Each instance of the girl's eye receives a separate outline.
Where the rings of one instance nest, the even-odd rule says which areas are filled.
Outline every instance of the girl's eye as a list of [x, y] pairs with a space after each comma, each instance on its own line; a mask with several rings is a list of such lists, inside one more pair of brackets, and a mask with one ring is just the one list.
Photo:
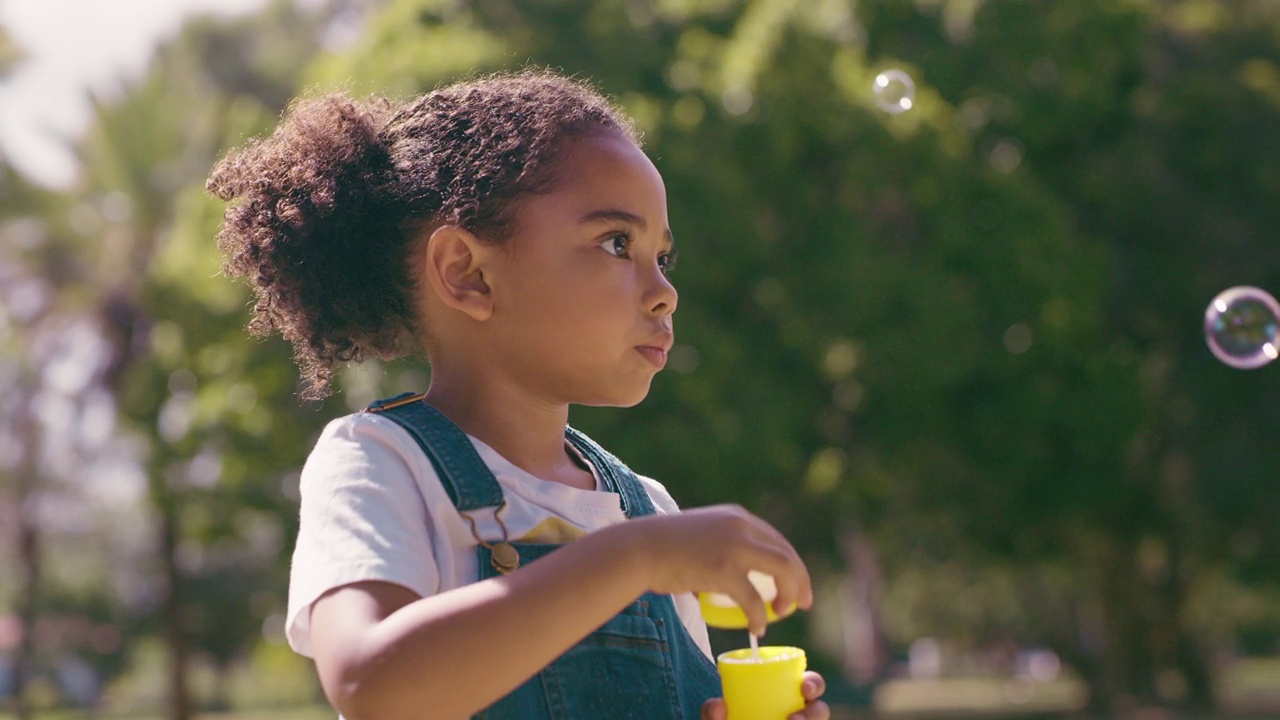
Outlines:
[[677, 257], [677, 253], [673, 251], [672, 252], [662, 253], [658, 258], [658, 264], [660, 269], [663, 274], [668, 274], [675, 268]]
[[630, 236], [620, 233], [611, 236], [600, 244], [606, 251], [620, 258], [629, 258], [628, 249], [630, 242]]

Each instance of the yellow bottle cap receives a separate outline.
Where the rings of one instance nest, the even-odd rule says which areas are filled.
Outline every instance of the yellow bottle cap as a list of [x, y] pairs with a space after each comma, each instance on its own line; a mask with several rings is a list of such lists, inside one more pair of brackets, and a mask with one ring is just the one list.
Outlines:
[[[725, 629], [742, 629], [748, 626], [747, 616], [740, 606], [728, 595], [714, 592], [698, 592], [702, 616], [708, 626]], [[797, 606], [794, 602], [783, 615], [778, 615], [773, 608], [773, 601], [777, 595], [776, 585], [772, 576], [753, 570], [748, 573], [748, 578], [766, 604], [767, 621], [771, 623], [788, 616], [794, 612]]]

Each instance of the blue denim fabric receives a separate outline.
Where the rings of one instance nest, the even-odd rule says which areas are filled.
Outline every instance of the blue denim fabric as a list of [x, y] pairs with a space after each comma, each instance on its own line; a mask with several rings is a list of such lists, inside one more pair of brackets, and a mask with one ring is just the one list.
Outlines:
[[[717, 670], [687, 633], [671, 597], [647, 592], [511, 693], [474, 717], [480, 720], [610, 720], [617, 717], [650, 720], [698, 718], [704, 701], [722, 694]], [[460, 513], [501, 504], [502, 490], [463, 432], [440, 412], [410, 393], [374, 403], [368, 410], [382, 414], [406, 428], [426, 452]], [[656, 512], [643, 486], [624, 464], [578, 431], [566, 427], [566, 439], [593, 464], [608, 490], [618, 494], [620, 505], [628, 519]], [[511, 543], [520, 554], [521, 567], [561, 547], [555, 544]], [[480, 580], [497, 576], [488, 548], [477, 545]]]

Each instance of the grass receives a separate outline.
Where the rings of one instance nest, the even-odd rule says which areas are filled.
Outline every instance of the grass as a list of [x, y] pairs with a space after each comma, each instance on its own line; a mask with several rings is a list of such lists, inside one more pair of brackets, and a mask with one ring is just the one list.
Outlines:
[[[1082, 719], [1087, 697], [1084, 684], [1068, 675], [1050, 682], [1027, 682], [998, 678], [954, 678], [931, 680], [890, 680], [877, 687], [875, 698], [875, 715], [890, 718], [993, 718], [1061, 716]], [[1280, 717], [1280, 658], [1240, 660], [1222, 675], [1218, 689], [1218, 711], [1193, 720], [1249, 720]], [[1191, 720], [1156, 708], [1136, 708], [1128, 717], [1161, 720], [1175, 717]], [[855, 714], [834, 713], [835, 720]]]
[[[337, 720], [338, 714], [326, 705], [309, 705], [293, 707], [268, 709], [242, 710], [219, 713], [197, 713], [194, 720]], [[100, 713], [93, 715], [85, 711], [64, 710], [47, 712], [36, 715], [37, 720], [166, 720], [163, 715], [154, 713], [142, 714], [130, 713], [126, 714]]]
[[1080, 711], [1087, 701], [1087, 690], [1080, 682], [1068, 679], [1045, 682], [1035, 682], [987, 678], [954, 678], [931, 680], [889, 680], [876, 690], [875, 703], [877, 710], [886, 715], [950, 714], [972, 716], [996, 713], [1038, 714]]
[[[874, 711], [835, 708], [832, 720], [875, 717], [891, 720], [961, 718], [976, 719], [1069, 717], [1073, 720], [1090, 720], [1080, 713], [1085, 701], [1085, 688], [1070, 676], [1047, 682], [1031, 682], [994, 678], [950, 678], [931, 680], [889, 680], [877, 688]], [[229, 712], [197, 714], [196, 720], [337, 720], [337, 713], [317, 699], [311, 667], [290, 654], [268, 650], [265, 656], [256, 657], [250, 667], [230, 678], [232, 694], [240, 708]], [[1214, 715], [1179, 720], [1260, 720], [1280, 717], [1280, 658], [1240, 660], [1220, 682], [1220, 711]], [[146, 693], [127, 685], [118, 689], [113, 701], [94, 716], [84, 711], [51, 711], [37, 714], [37, 720], [164, 720], [154, 676], [139, 678], [153, 690]], [[1157, 709], [1138, 710], [1131, 717], [1164, 720], [1174, 717]], [[196, 686], [204, 685], [208, 679], [197, 677]]]

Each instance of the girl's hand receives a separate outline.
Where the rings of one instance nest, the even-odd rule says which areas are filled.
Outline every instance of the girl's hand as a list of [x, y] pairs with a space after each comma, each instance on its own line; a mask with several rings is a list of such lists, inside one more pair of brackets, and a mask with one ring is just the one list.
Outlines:
[[729, 596], [743, 609], [748, 619], [748, 628], [758, 636], [763, 636], [767, 623], [764, 602], [746, 575], [753, 569], [773, 576], [778, 591], [773, 603], [774, 611], [783, 616], [793, 605], [806, 610], [812, 606], [813, 595], [808, 570], [791, 544], [771, 525], [737, 505], [718, 505], [687, 510], [678, 514], [641, 517], [618, 526], [618, 530], [632, 534], [626, 543], [639, 554], [649, 590], [656, 593], [673, 594], [701, 591], [719, 592]]
[[[789, 716], [788, 720], [828, 720], [830, 716], [830, 708], [826, 703], [818, 699], [825, 691], [825, 680], [817, 672], [809, 671], [805, 673], [801, 688], [803, 696], [806, 702], [803, 710]], [[725, 720], [727, 716], [727, 710], [723, 698], [714, 698], [705, 702], [701, 711], [701, 720]]]

